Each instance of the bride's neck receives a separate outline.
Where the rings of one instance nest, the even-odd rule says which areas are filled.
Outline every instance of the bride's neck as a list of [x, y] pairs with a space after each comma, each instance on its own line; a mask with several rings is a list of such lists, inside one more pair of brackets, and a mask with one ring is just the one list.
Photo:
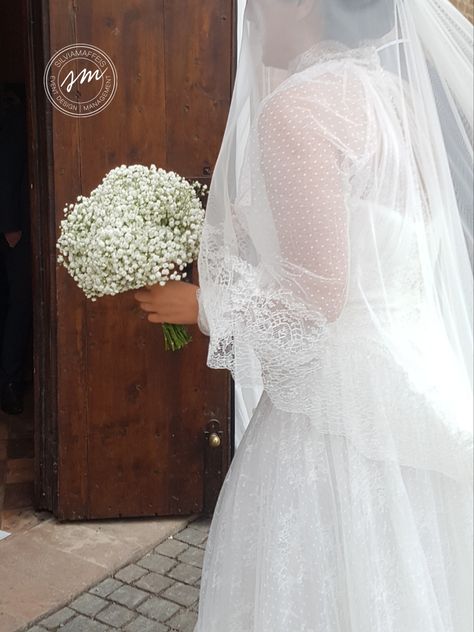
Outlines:
[[303, 53], [316, 44], [321, 40], [322, 36], [322, 32], [315, 32], [314, 27], [310, 29], [304, 27], [294, 40], [294, 44], [293, 48], [291, 52], [291, 57], [288, 61], [288, 66], [298, 57]]

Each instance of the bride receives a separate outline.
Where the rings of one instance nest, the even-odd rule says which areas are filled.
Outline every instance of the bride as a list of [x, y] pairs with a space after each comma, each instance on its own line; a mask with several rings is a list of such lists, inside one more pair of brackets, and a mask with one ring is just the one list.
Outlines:
[[209, 338], [208, 367], [229, 369], [239, 386], [264, 385], [262, 393], [225, 478], [212, 519], [203, 565], [197, 632], [470, 632], [472, 628], [472, 114], [472, 31], [469, 22], [446, 0], [248, 0], [245, 8], [241, 51], [228, 121], [210, 189], [198, 263], [199, 285], [175, 281], [135, 293], [151, 322], [196, 323]]

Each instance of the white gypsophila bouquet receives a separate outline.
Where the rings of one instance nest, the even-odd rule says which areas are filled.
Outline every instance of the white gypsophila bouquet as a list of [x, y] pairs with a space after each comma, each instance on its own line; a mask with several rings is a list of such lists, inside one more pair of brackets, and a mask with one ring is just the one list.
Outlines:
[[[204, 196], [207, 186], [196, 181], [191, 183], [174, 172], [158, 168], [153, 164], [149, 167], [140, 164], [113, 168], [88, 197], [78, 195], [76, 203], [66, 205], [57, 244], [59, 252], [57, 259], [68, 271], [88, 298], [94, 301], [100, 296], [111, 295], [157, 283], [163, 285], [170, 280], [180, 280], [186, 276], [185, 266], [197, 259], [205, 212], [198, 194]], [[192, 339], [183, 325], [162, 323], [166, 349], [180, 349]]]

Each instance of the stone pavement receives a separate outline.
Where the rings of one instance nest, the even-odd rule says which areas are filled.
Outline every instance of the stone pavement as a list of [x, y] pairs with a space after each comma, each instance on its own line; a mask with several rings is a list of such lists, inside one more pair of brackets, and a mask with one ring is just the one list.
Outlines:
[[91, 587], [64, 607], [22, 630], [30, 632], [115, 632], [119, 630], [126, 632], [192, 632], [197, 620], [199, 592], [203, 556], [211, 518], [199, 517], [185, 528], [162, 542], [138, 560], [121, 568], [110, 577]]

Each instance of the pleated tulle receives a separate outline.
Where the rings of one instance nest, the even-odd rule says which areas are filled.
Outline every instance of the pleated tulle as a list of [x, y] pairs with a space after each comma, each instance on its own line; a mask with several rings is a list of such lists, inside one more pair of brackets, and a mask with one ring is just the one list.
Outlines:
[[439, 472], [402, 465], [395, 461], [369, 459], [347, 437], [322, 433], [304, 415], [277, 410], [264, 391], [236, 452], [218, 498], [205, 551], [197, 624], [193, 632], [472, 632], [472, 487]]

